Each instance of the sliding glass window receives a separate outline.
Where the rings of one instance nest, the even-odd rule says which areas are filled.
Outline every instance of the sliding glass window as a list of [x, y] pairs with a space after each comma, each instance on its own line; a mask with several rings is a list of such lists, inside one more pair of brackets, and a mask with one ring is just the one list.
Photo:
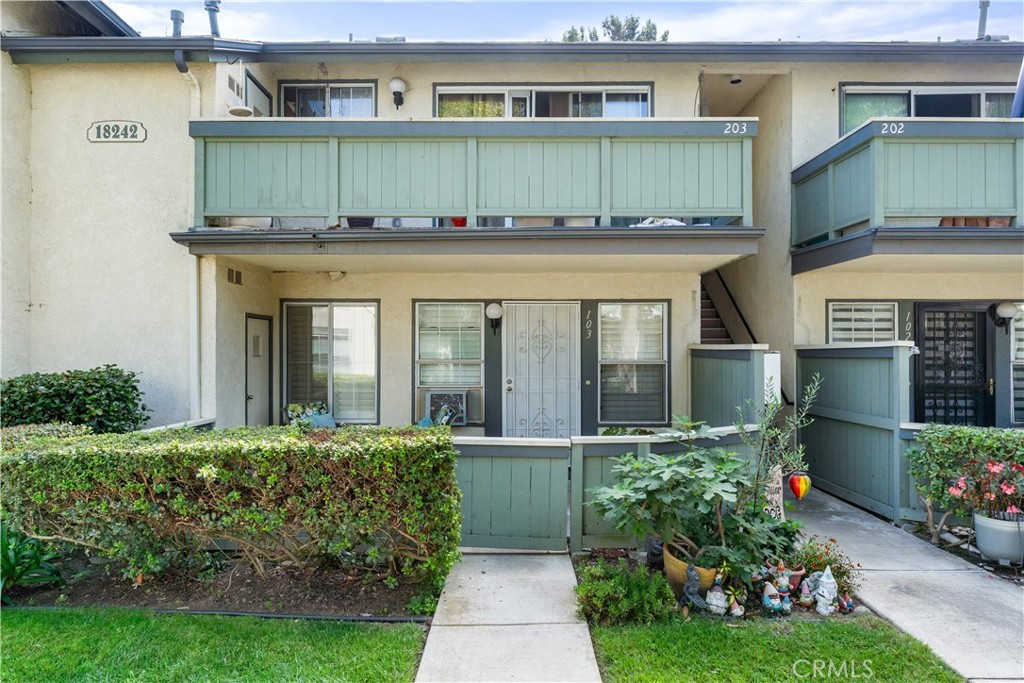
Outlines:
[[288, 301], [285, 305], [285, 404], [324, 401], [337, 421], [352, 423], [375, 423], [379, 422], [378, 407], [378, 304], [373, 302], [294, 303]]
[[287, 117], [371, 118], [375, 116], [375, 89], [373, 84], [363, 83], [325, 83], [282, 84], [280, 93], [281, 109], [281, 116]]

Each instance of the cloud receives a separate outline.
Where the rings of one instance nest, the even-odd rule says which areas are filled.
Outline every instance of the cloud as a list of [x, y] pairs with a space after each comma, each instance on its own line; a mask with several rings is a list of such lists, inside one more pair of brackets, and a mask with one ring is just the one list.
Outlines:
[[[210, 35], [209, 19], [202, 2], [136, 2], [112, 1], [107, 3], [111, 8], [142, 35], [149, 37], [161, 37], [171, 35], [170, 9], [180, 9], [186, 13], [183, 34], [187, 36]], [[280, 21], [267, 11], [249, 3], [222, 4], [219, 16], [219, 26], [223, 37], [247, 40], [268, 40], [276, 32], [275, 24]], [[274, 9], [275, 13], [285, 10], [281, 7]]]

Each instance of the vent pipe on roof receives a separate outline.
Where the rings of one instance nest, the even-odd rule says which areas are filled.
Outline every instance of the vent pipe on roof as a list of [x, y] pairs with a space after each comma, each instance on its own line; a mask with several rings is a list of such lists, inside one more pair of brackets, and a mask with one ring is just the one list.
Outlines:
[[990, 0], [979, 0], [979, 18], [977, 39], [982, 40], [986, 37], [987, 20], [987, 14], [990, 4]]
[[220, 37], [219, 25], [218, 24], [217, 13], [219, 13], [219, 7], [221, 0], [205, 0], [204, 6], [209, 16], [211, 35], [216, 38]]
[[181, 37], [182, 33], [182, 26], [184, 22], [184, 12], [173, 8], [170, 12], [170, 16], [173, 26], [173, 37]]

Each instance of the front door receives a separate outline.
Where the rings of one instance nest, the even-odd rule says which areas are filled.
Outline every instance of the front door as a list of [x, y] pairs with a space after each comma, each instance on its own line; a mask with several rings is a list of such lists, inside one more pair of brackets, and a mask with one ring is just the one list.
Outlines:
[[504, 307], [504, 435], [508, 437], [531, 438], [565, 438], [580, 434], [579, 343], [579, 303], [538, 303], [507, 303]]
[[994, 409], [993, 388], [988, 345], [988, 318], [984, 309], [979, 307], [958, 307], [947, 304], [919, 304], [917, 308], [917, 341], [920, 351], [917, 361], [915, 396], [915, 419], [919, 422], [987, 426], [993, 425]]
[[271, 322], [270, 318], [246, 315], [246, 380], [245, 387], [246, 425], [251, 426], [269, 425], [271, 421], [271, 393], [270, 389], [271, 367]]

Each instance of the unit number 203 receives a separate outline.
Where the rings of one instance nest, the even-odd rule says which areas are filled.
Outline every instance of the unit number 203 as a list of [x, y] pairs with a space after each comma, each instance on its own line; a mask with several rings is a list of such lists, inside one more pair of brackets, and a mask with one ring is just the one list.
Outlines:
[[727, 135], [741, 135], [746, 133], [748, 129], [748, 125], [747, 122], [727, 122], [725, 126], [723, 133]]

